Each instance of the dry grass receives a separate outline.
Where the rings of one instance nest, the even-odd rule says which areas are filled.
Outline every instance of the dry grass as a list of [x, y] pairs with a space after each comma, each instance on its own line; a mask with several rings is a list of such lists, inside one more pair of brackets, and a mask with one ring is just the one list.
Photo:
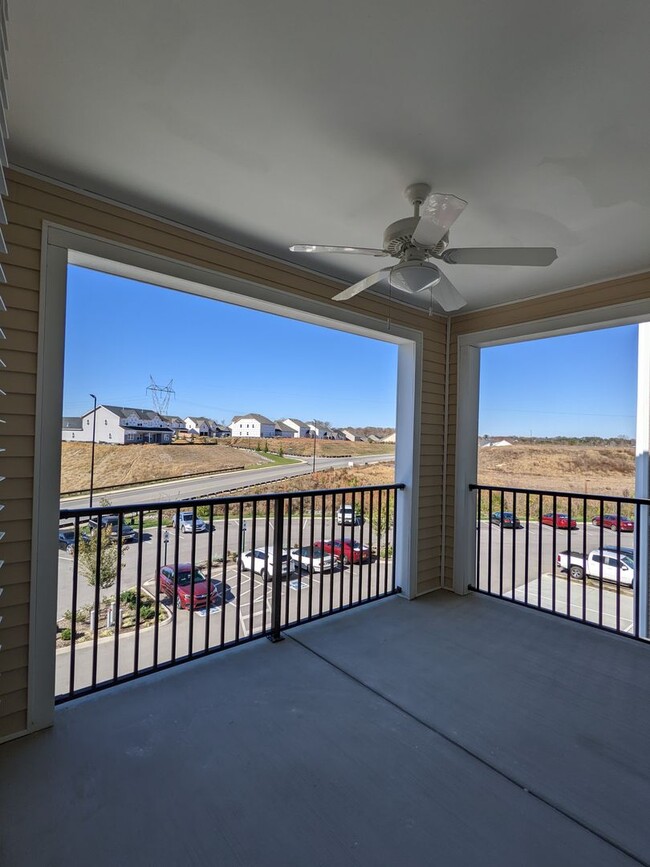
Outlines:
[[279, 493], [288, 493], [307, 490], [322, 490], [338, 488], [394, 484], [394, 463], [379, 463], [366, 466], [350, 468], [336, 468], [319, 471], [313, 474], [298, 476], [264, 485], [259, 485], [239, 490], [237, 495]]
[[[323, 457], [333, 457], [358, 456], [393, 453], [395, 449], [395, 444], [354, 442], [339, 440], [330, 441], [318, 439], [316, 443], [316, 455]], [[255, 449], [258, 444], [262, 451], [267, 443], [270, 451], [278, 452], [281, 446], [284, 455], [310, 456], [313, 454], [314, 440], [309, 438], [296, 439], [282, 438], [271, 440], [241, 437], [234, 437], [230, 442], [236, 447]]]
[[546, 490], [553, 490], [595, 494], [609, 494], [617, 496], [633, 496], [635, 467], [634, 447], [617, 446], [607, 447], [600, 446], [542, 445], [519, 444], [503, 447], [479, 448], [478, 480], [479, 484]]
[[[260, 455], [218, 444], [140, 445], [116, 446], [97, 444], [95, 448], [95, 487], [99, 488], [194, 475], [204, 472], [218, 472], [224, 470], [265, 465], [267, 461]], [[68, 493], [87, 490], [89, 486], [91, 454], [91, 444], [64, 442], [62, 448], [61, 493]]]

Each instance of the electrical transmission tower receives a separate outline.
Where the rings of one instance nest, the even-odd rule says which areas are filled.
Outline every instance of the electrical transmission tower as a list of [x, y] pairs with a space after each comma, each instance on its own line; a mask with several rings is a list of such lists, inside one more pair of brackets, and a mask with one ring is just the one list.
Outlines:
[[150, 374], [150, 383], [147, 387], [146, 391], [151, 394], [154, 410], [160, 415], [167, 415], [170, 402], [175, 393], [173, 386], [173, 379], [165, 386], [161, 386], [156, 383]]

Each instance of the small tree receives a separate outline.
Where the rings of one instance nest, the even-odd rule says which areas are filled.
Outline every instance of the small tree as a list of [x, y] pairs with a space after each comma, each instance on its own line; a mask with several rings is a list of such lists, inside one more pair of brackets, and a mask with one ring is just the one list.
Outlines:
[[279, 451], [279, 455], [282, 456], [284, 455], [284, 452], [282, 444], [280, 444]]
[[268, 453], [269, 449], [268, 446], [268, 442], [265, 438], [264, 445], [264, 452], [267, 453]]
[[[101, 588], [106, 589], [112, 586], [115, 581], [120, 554], [117, 544], [112, 540], [110, 527], [106, 527], [101, 532], [101, 549], [99, 555], [99, 584]], [[98, 533], [88, 539], [79, 541], [79, 569], [86, 578], [90, 586], [95, 586], [97, 570], [97, 546], [100, 537]]]
[[[378, 548], [385, 548], [387, 544], [386, 536], [393, 525], [393, 501], [391, 497], [386, 501], [383, 497], [381, 505], [381, 511], [379, 511], [379, 500], [374, 504], [372, 525], [377, 534], [378, 540]], [[390, 540], [388, 546], [390, 549]]]

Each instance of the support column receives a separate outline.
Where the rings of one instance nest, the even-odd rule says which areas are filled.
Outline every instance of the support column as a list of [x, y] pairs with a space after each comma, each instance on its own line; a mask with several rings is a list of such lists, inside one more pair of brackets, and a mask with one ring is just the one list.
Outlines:
[[[637, 397], [636, 454], [636, 470], [635, 495], [639, 498], [650, 498], [650, 323], [641, 323], [638, 327], [638, 374]], [[639, 521], [638, 536], [639, 549], [636, 553], [635, 584], [635, 592], [638, 596], [639, 624], [639, 636], [649, 638], [650, 604], [648, 589], [648, 573], [650, 562], [650, 534], [649, 530], [650, 518], [648, 506], [640, 506], [636, 517]]]

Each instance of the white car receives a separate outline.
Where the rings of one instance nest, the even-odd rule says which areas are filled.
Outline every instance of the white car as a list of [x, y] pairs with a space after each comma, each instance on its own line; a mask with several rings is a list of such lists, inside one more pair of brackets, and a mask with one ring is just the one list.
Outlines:
[[[275, 560], [273, 547], [269, 547], [268, 549], [264, 548], [253, 549], [242, 553], [240, 557], [241, 568], [245, 571], [252, 571], [260, 576], [266, 581], [272, 580]], [[295, 564], [290, 558], [287, 550], [283, 549], [281, 555], [281, 573], [283, 577], [286, 577], [295, 570]]]
[[333, 569], [336, 561], [332, 555], [325, 553], [324, 548], [316, 544], [313, 546], [306, 546], [291, 550], [290, 557], [298, 571], [306, 571], [310, 573], [328, 571]]
[[[202, 532], [207, 531], [208, 527], [206, 523], [202, 519], [197, 516], [195, 521], [193, 511], [188, 511], [184, 512], [180, 512], [178, 523], [181, 533], [194, 532]], [[174, 515], [171, 526], [176, 527], [176, 515]]]
[[339, 526], [344, 525], [355, 525], [360, 522], [360, 517], [355, 508], [351, 505], [345, 505], [339, 507], [337, 511], [337, 523]]

